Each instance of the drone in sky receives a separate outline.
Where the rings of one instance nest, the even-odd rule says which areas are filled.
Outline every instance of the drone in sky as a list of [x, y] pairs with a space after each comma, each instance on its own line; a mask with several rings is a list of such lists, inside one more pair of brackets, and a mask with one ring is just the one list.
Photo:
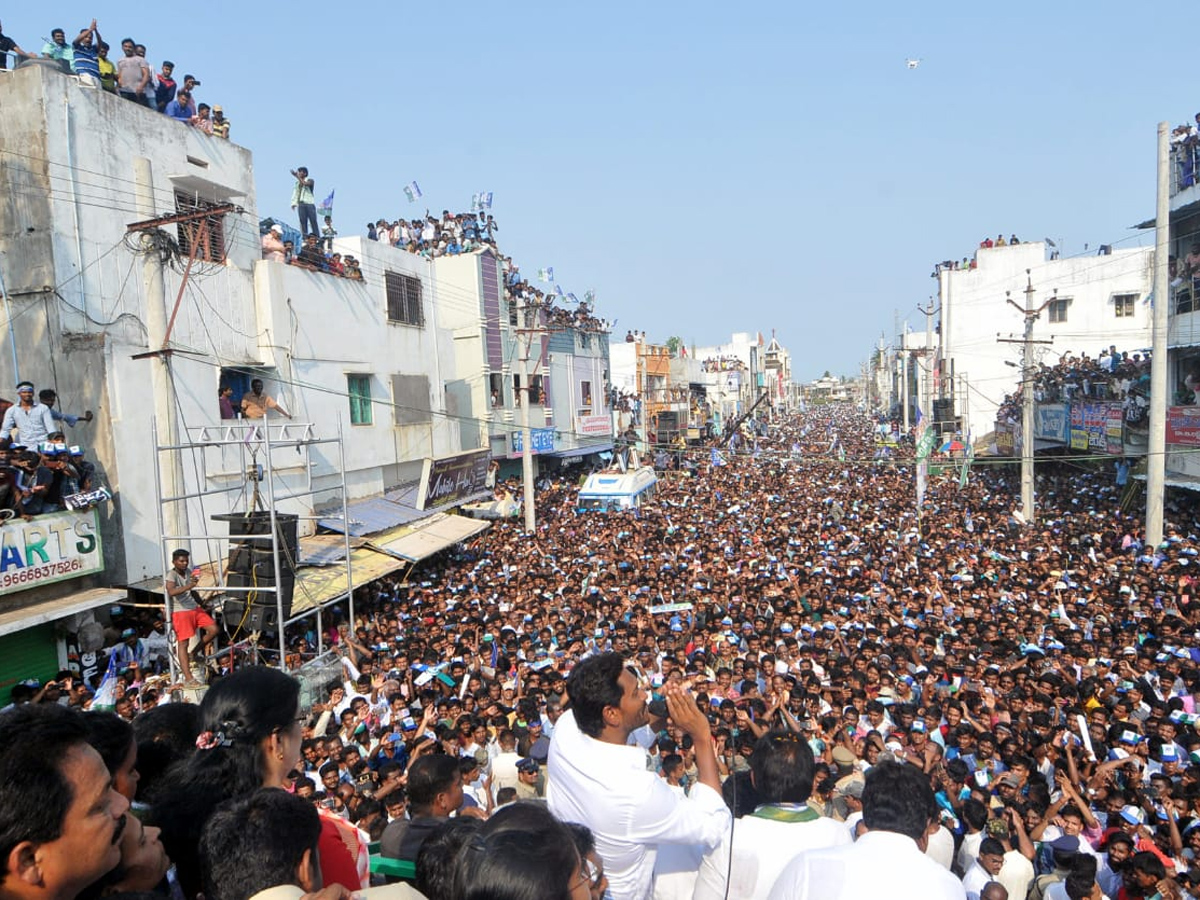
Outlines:
[[913, 70], [918, 68], [922, 60], [919, 58], [906, 58], [906, 66], [908, 70]]

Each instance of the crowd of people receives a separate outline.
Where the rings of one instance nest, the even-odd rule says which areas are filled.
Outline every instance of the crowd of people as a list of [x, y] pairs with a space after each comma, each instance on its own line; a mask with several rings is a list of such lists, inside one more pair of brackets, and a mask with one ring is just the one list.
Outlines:
[[1193, 123], [1186, 122], [1173, 129], [1170, 138], [1170, 149], [1175, 168], [1176, 190], [1182, 190], [1194, 186], [1196, 182], [1198, 165], [1200, 161], [1200, 113], [1196, 113]]
[[[539, 897], [1030, 897], [1182, 898], [1196, 895], [1200, 847], [1200, 644], [1196, 639], [1200, 509], [1188, 496], [1170, 500], [1165, 543], [1147, 547], [1138, 515], [1122, 511], [1111, 476], [1040, 465], [1037, 526], [1014, 519], [1014, 473], [977, 466], [968, 480], [934, 481], [919, 519], [911, 501], [912, 467], [872, 461], [871, 423], [847, 407], [826, 407], [762, 428], [756, 454], [699, 455], [684, 473], [664, 476], [654, 502], [630, 513], [578, 513], [572, 477], [543, 480], [535, 536], [506, 521], [401, 580], [378, 579], [356, 591], [355, 618], [330, 619], [324, 643], [340, 650], [343, 672], [310, 707], [299, 707], [297, 683], [276, 670], [246, 667], [216, 680], [199, 707], [166, 703], [135, 665], [117, 678], [116, 718], [130, 719], [139, 744], [108, 756], [143, 772], [131, 795], [161, 834], [183, 896], [225, 897], [211, 847], [228, 847], [211, 829], [271, 832], [290, 809], [313, 825], [273, 877], [313, 889], [303, 850], [318, 857], [326, 884], [365, 887], [370, 840], [387, 856], [415, 862], [417, 889], [431, 898], [476, 896], [463, 881], [483, 877], [497, 898], [501, 871]], [[88, 690], [66, 676], [53, 690], [25, 688], [0, 726], [0, 770], [41, 733], [29, 725], [42, 707], [87, 705]], [[297, 662], [311, 657], [318, 635], [298, 629], [288, 639]]]
[[[1093, 357], [1086, 352], [1065, 354], [1054, 364], [1039, 363], [1034, 375], [1034, 399], [1038, 403], [1123, 401], [1125, 407], [1125, 421], [1135, 424], [1142, 422], [1148, 414], [1150, 383], [1150, 353], [1148, 349], [1135, 352], [1117, 350], [1115, 344]], [[997, 421], [1020, 422], [1024, 387], [1019, 385], [1016, 391], [1006, 396], [997, 413]]]
[[90, 410], [79, 416], [58, 410], [56, 391], [46, 387], [36, 394], [33, 382], [23, 381], [16, 386], [18, 402], [0, 400], [0, 483], [0, 521], [16, 517], [29, 518], [70, 508], [84, 508], [98, 502], [98, 497], [85, 497], [99, 486], [94, 465], [86, 459], [83, 447], [68, 440], [66, 429], [74, 429], [80, 422], [90, 423], [94, 417]]
[[101, 35], [95, 18], [69, 41], [63, 28], [52, 29], [39, 54], [25, 51], [16, 41], [0, 32], [0, 69], [7, 68], [9, 54], [15, 63], [37, 56], [58, 62], [65, 72], [92, 80], [104, 90], [151, 109], [211, 135], [228, 139], [231, 125], [221, 106], [196, 101], [195, 91], [202, 83], [191, 74], [183, 75], [182, 84], [176, 79], [174, 62], [164, 61], [156, 74], [147, 61], [147, 48], [128, 36], [121, 41], [122, 56], [114, 61], [109, 58], [110, 46]]
[[367, 237], [429, 258], [473, 252], [484, 246], [496, 247], [496, 234], [499, 229], [491, 213], [467, 212], [455, 215], [444, 209], [441, 218], [432, 216], [427, 209], [425, 217], [406, 220], [401, 218], [389, 223], [385, 217], [367, 225]]
[[747, 368], [745, 362], [737, 356], [733, 355], [728, 356], [710, 357], [702, 361], [702, 370], [707, 373], [718, 372], [744, 371]]

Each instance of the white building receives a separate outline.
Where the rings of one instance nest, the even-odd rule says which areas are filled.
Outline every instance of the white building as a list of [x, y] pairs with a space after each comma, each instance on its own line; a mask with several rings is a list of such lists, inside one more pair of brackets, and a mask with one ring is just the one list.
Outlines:
[[[62, 641], [46, 655], [45, 643], [75, 630], [99, 607], [124, 599], [126, 585], [151, 589], [160, 584], [164, 565], [154, 447], [167, 436], [184, 443], [209, 434], [220, 445], [219, 386], [233, 386], [235, 403], [252, 378], [260, 377], [297, 424], [292, 435], [343, 436], [346, 501], [366, 503], [356, 529], [384, 529], [422, 516], [403, 501], [426, 461], [485, 446], [488, 438], [479, 305], [449, 280], [443, 304], [430, 263], [405, 252], [356, 238], [339, 240], [335, 249], [359, 257], [364, 283], [262, 260], [251, 152], [232, 142], [209, 136], [46, 66], [29, 65], [0, 76], [4, 120], [0, 156], [0, 274], [13, 350], [0, 355], [0, 381], [12, 385], [17, 377], [56, 388], [64, 410], [95, 412], [95, 421], [71, 429], [66, 442], [84, 445], [115, 500], [99, 508], [97, 565], [84, 564], [80, 576], [9, 585], [0, 559], [0, 683], [8, 673], [3, 659], [19, 661], [35, 674], [64, 663]], [[224, 559], [226, 549], [212, 515], [245, 509], [250, 491], [243, 448], [225, 445], [178, 457], [171, 476], [188, 495], [223, 489], [225, 493], [189, 499], [184, 529], [211, 538], [188, 540], [195, 564]], [[306, 454], [299, 447], [275, 461], [282, 483], [303, 495], [280, 501], [279, 509], [303, 515], [323, 513], [341, 498], [342, 462], [328, 445]], [[128, 224], [215, 208], [204, 223], [163, 220], [150, 230], [168, 262], [161, 266]], [[353, 559], [371, 557], [357, 583], [404, 564], [389, 556], [355, 549]], [[37, 542], [19, 523], [0, 525], [5, 541]], [[57, 519], [37, 517], [34, 528], [54, 528]], [[77, 535], [91, 526], [69, 521]]]
[[1032, 339], [1051, 343], [1035, 345], [1034, 360], [1051, 365], [1067, 354], [1097, 356], [1114, 344], [1119, 351], [1139, 352], [1150, 346], [1151, 309], [1145, 301], [1151, 289], [1153, 248], [1118, 249], [1101, 255], [1048, 260], [1042, 241], [977, 250], [977, 269], [940, 270], [940, 362], [933, 397], [954, 398], [954, 413], [962, 431], [979, 437], [991, 431], [997, 407], [1018, 387], [1022, 345], [999, 342], [998, 338], [1022, 339], [1025, 322], [1021, 311], [1005, 301], [1006, 297], [1024, 309], [1026, 284], [1032, 282], [1034, 308], [1050, 301], [1033, 326]]

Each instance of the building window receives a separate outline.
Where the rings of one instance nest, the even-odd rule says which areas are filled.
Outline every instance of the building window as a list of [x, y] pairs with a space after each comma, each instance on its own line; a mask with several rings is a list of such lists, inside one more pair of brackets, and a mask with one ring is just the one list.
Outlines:
[[504, 389], [503, 376], [501, 373], [489, 373], [489, 380], [490, 400], [492, 408], [502, 408], [504, 405], [503, 387]]
[[347, 388], [349, 397], [351, 425], [373, 425], [370, 380], [370, 375], [357, 375], [353, 374], [347, 376]]
[[1113, 300], [1114, 305], [1115, 318], [1133, 317], [1135, 313], [1137, 294], [1119, 294], [1114, 296]]
[[[195, 261], [200, 262], [224, 263], [226, 257], [224, 227], [224, 213], [218, 213], [176, 224], [180, 252], [185, 258], [191, 255], [195, 244]], [[187, 214], [208, 210], [221, 205], [178, 190], [175, 194], [176, 213]]]
[[[528, 385], [529, 383], [528, 391], [530, 399], [530, 405], [534, 406], [542, 404], [542, 375], [533, 375], [529, 377]], [[515, 405], [519, 407], [523, 401], [523, 396], [524, 392], [521, 387], [520, 378], [520, 374], [512, 374], [514, 401]]]
[[387, 303], [387, 314], [389, 322], [398, 323], [422, 327], [424, 323], [422, 303], [422, 285], [419, 278], [388, 271], [384, 273]]
[[580, 385], [581, 389], [581, 408], [585, 414], [590, 414], [592, 409], [592, 385], [590, 381], [581, 381]]
[[1068, 321], [1068, 309], [1071, 302], [1071, 298], [1058, 298], [1050, 301], [1048, 308], [1048, 319], [1051, 324], [1064, 323]]

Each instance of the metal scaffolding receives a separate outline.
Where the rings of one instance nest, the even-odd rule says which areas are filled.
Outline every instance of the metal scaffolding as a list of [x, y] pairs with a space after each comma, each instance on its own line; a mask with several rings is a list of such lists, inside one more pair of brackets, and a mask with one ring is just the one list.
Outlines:
[[[307, 498], [334, 490], [328, 487], [314, 490], [312, 448], [326, 446], [335, 449], [342, 519], [348, 521], [344, 448], [340, 421], [336, 437], [318, 438], [313, 425], [272, 416], [268, 410], [265, 418], [222, 420], [219, 425], [186, 427], [186, 437], [178, 443], [158, 443], [158, 422], [152, 419], [151, 432], [155, 440], [155, 476], [159, 532], [164, 574], [170, 571], [172, 549], [184, 541], [222, 542], [222, 552], [210, 558], [215, 583], [199, 589], [217, 591], [217, 596], [244, 595], [247, 617], [254, 599], [261, 594], [274, 595], [280, 669], [287, 671], [286, 627], [315, 614], [318, 658], [324, 653], [322, 609], [347, 598], [351, 623], [354, 619], [350, 529], [343, 532], [346, 590], [291, 617], [285, 615], [282, 555], [291, 553], [281, 542], [280, 520], [293, 514], [277, 512], [277, 503]], [[188, 501], [197, 501], [203, 511], [203, 498], [237, 493], [241, 494], [230, 506], [230, 513], [207, 517], [205, 526], [214, 521], [229, 522], [241, 514], [266, 513], [268, 534], [194, 533], [187, 520]], [[228, 584], [229, 543], [236, 542], [261, 542], [270, 547], [274, 578], [271, 585], [238, 586]], [[180, 473], [182, 456], [188, 454], [199, 461], [192, 486], [172, 475], [170, 480], [179, 485], [179, 493], [164, 496], [164, 468], [174, 466]], [[172, 626], [173, 598], [164, 591], [172, 681], [180, 676], [177, 644]], [[238, 462], [237, 470], [218, 472], [210, 464], [215, 453], [225, 456], [229, 450], [236, 451]], [[242, 640], [234, 640], [221, 654], [248, 646], [256, 663], [260, 661], [257, 631]], [[298, 465], [303, 468], [302, 487], [287, 487], [281, 473]], [[301, 456], [299, 463], [276, 467], [277, 452], [285, 448]], [[296, 575], [300, 557], [287, 559], [298, 591], [303, 589]], [[298, 535], [300, 521], [316, 521], [321, 515], [295, 515]], [[182, 533], [172, 533], [167, 520], [183, 523]], [[215, 485], [217, 479], [234, 483]], [[242, 512], [232, 508], [244, 503]], [[175, 504], [182, 504], [182, 517]]]

